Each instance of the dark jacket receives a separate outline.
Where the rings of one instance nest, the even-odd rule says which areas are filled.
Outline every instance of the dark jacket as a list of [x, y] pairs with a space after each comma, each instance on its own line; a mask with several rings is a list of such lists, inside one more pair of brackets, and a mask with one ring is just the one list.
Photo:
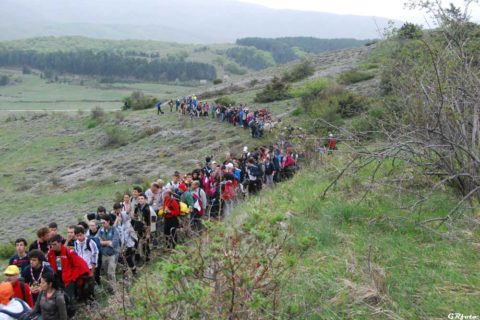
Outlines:
[[43, 320], [68, 320], [66, 306], [64, 296], [62, 291], [57, 290], [50, 299], [46, 300], [46, 293], [42, 292], [38, 298], [32, 313], [41, 313]]

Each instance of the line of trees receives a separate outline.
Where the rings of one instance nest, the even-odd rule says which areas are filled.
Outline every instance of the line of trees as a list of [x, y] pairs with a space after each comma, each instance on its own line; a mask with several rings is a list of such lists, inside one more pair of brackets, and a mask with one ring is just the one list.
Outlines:
[[259, 50], [253, 47], [235, 47], [227, 50], [226, 55], [237, 63], [250, 69], [259, 70], [267, 68], [275, 65], [275, 61], [270, 53], [265, 51]]
[[95, 52], [90, 50], [78, 50], [80, 51], [42, 53], [32, 50], [9, 50], [5, 49], [0, 51], [0, 66], [13, 66], [24, 67], [26, 66], [44, 71], [53, 71], [62, 74], [66, 73], [82, 75], [88, 75], [118, 78], [133, 78], [138, 80], [153, 81], [173, 81], [177, 80], [184, 81], [205, 79], [212, 80], [217, 77], [215, 67], [209, 64], [196, 62], [189, 62], [179, 59], [148, 59], [126, 56], [120, 53], [103, 51], [99, 52]]
[[343, 39], [321, 39], [310, 37], [294, 37], [272, 38], [266, 38], [249, 37], [236, 40], [237, 45], [254, 47], [271, 53], [276, 63], [280, 64], [289, 62], [299, 58], [294, 48], [297, 48], [306, 53], [313, 53], [313, 54], [330, 51], [361, 46], [366, 44], [369, 40]]

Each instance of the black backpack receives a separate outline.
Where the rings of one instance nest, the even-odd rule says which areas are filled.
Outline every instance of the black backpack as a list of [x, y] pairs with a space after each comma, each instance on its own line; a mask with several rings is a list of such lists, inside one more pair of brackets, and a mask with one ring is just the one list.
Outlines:
[[61, 290], [61, 293], [62, 291], [65, 302], [65, 304], [67, 313], [67, 317], [70, 318], [74, 317], [76, 313], [76, 309], [74, 301], [73, 301], [74, 299], [69, 296], [65, 291]]
[[26, 320], [31, 319], [35, 319], [31, 313], [31, 311], [27, 303], [17, 298], [13, 298], [13, 300], [15, 300], [21, 303], [23, 310], [17, 313], [2, 309], [0, 312], [1, 313], [5, 314], [15, 319]]

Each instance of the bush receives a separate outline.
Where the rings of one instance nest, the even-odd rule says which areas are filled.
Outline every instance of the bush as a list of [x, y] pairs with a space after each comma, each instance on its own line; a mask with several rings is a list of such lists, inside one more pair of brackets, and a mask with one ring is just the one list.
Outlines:
[[272, 80], [261, 92], [257, 93], [256, 97], [255, 97], [254, 101], [260, 103], [265, 103], [293, 98], [289, 91], [290, 86], [279, 78], [275, 76]]
[[247, 73], [247, 70], [239, 66], [238, 64], [232, 62], [225, 65], [225, 71], [226, 71], [232, 74], [239, 75], [243, 75]]
[[215, 85], [220, 84], [223, 82], [222, 79], [216, 78], [218, 79], [213, 80], [213, 84]]
[[335, 82], [329, 79], [325, 78], [320, 78], [315, 80], [307, 82], [301, 87], [297, 88], [291, 92], [296, 97], [304, 98], [305, 97], [318, 96], [321, 94], [328, 88], [335, 86]]
[[290, 82], [294, 82], [299, 81], [308, 77], [314, 74], [315, 70], [310, 60], [304, 59], [304, 60], [295, 66], [290, 72], [286, 72], [283, 77], [283, 81]]
[[30, 74], [32, 73], [31, 69], [27, 66], [23, 66], [22, 69], [22, 74]]
[[7, 259], [11, 258], [15, 253], [15, 244], [12, 242], [8, 243], [0, 244], [0, 259], [6, 260]]
[[224, 105], [222, 106], [235, 105], [236, 103], [236, 101], [231, 98], [227, 96], [223, 96], [216, 99], [215, 102], [218, 105]]
[[374, 74], [368, 72], [356, 70], [355, 69], [346, 72], [340, 75], [338, 79], [339, 83], [346, 85], [352, 84], [363, 81], [369, 80], [375, 77]]
[[141, 91], [136, 91], [131, 94], [131, 96], [123, 99], [125, 109], [140, 110], [147, 109], [155, 107], [155, 105], [158, 101], [158, 99], [152, 96], [148, 96], [144, 95]]
[[10, 78], [6, 75], [1, 75], [0, 78], [0, 86], [5, 86], [9, 84], [10, 80]]
[[105, 111], [100, 107], [95, 107], [95, 108], [91, 110], [91, 119], [97, 122], [102, 122], [104, 119], [105, 115]]
[[304, 109], [303, 109], [299, 107], [295, 109], [291, 114], [293, 116], [299, 116], [303, 114], [304, 114]]
[[338, 112], [342, 118], [349, 118], [360, 114], [367, 110], [368, 106], [368, 100], [364, 97], [348, 92], [343, 92], [342, 94], [335, 96], [336, 102], [338, 106]]
[[88, 129], [91, 129], [96, 128], [97, 124], [98, 125], [96, 121], [94, 120], [90, 120], [86, 123], [88, 124], [86, 125]]
[[111, 125], [112, 126], [107, 126], [104, 130], [104, 131], [106, 135], [106, 139], [104, 145], [106, 147], [114, 147], [123, 146], [127, 144], [128, 144], [128, 136], [119, 126]]

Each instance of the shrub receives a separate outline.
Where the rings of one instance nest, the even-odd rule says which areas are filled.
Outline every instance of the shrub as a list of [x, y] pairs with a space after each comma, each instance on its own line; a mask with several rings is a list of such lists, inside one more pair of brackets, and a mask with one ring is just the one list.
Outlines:
[[6, 75], [1, 75], [0, 78], [0, 86], [5, 86], [9, 84], [10, 80], [10, 78]]
[[225, 71], [226, 71], [232, 74], [239, 75], [243, 75], [247, 73], [247, 70], [239, 66], [238, 64], [232, 62], [225, 65]]
[[275, 76], [272, 80], [261, 92], [257, 93], [256, 97], [255, 97], [254, 101], [260, 103], [265, 103], [293, 98], [289, 91], [290, 86], [279, 78]]
[[27, 66], [23, 66], [22, 69], [22, 74], [30, 74], [32, 73], [31, 69]]
[[349, 92], [344, 92], [336, 97], [335, 95], [336, 102], [338, 106], [338, 113], [344, 118], [349, 118], [360, 114], [367, 110], [368, 106], [367, 107], [368, 102], [366, 98]]
[[15, 245], [13, 242], [9, 242], [9, 243], [0, 244], [0, 259], [6, 260], [7, 259], [11, 258], [15, 252]]
[[375, 77], [374, 74], [367, 72], [354, 69], [346, 72], [340, 75], [338, 79], [339, 83], [347, 85], [352, 84], [363, 81], [369, 80]]
[[216, 78], [218, 79], [213, 80], [213, 84], [216, 85], [217, 84], [221, 84], [223, 82], [222, 79]]
[[105, 127], [104, 131], [106, 136], [106, 139], [104, 145], [106, 147], [114, 147], [123, 146], [127, 144], [128, 142], [128, 136], [125, 131], [122, 130], [119, 126], [111, 125], [106, 127]]
[[152, 96], [148, 96], [144, 95], [141, 91], [134, 91], [131, 95], [131, 96], [123, 99], [125, 109], [140, 110], [146, 109], [153, 108], [158, 101], [158, 99]]
[[105, 115], [105, 111], [100, 107], [95, 107], [95, 108], [91, 110], [91, 119], [97, 122], [102, 122], [104, 119]]
[[286, 72], [283, 76], [283, 81], [290, 82], [295, 82], [306, 78], [314, 74], [315, 70], [310, 60], [304, 59], [298, 64], [289, 72]]
[[303, 109], [299, 107], [295, 109], [291, 114], [293, 116], [299, 116], [303, 114], [304, 114], [304, 109]]
[[217, 98], [215, 101], [216, 104], [225, 106], [230, 105], [235, 105], [236, 103], [236, 101], [231, 98], [227, 96], [224, 96]]
[[315, 80], [307, 82], [301, 87], [297, 88], [292, 91], [292, 94], [296, 97], [304, 98], [305, 97], [314, 96], [318, 96], [321, 94], [328, 88], [335, 86], [335, 82], [329, 79], [325, 78], [320, 78]]
[[88, 129], [91, 129], [96, 128], [97, 124], [98, 123], [94, 120], [90, 120], [86, 123], [88, 124], [86, 125]]
[[117, 122], [121, 122], [124, 121], [125, 117], [124, 113], [123, 113], [120, 111], [116, 111], [115, 114], [115, 118]]

